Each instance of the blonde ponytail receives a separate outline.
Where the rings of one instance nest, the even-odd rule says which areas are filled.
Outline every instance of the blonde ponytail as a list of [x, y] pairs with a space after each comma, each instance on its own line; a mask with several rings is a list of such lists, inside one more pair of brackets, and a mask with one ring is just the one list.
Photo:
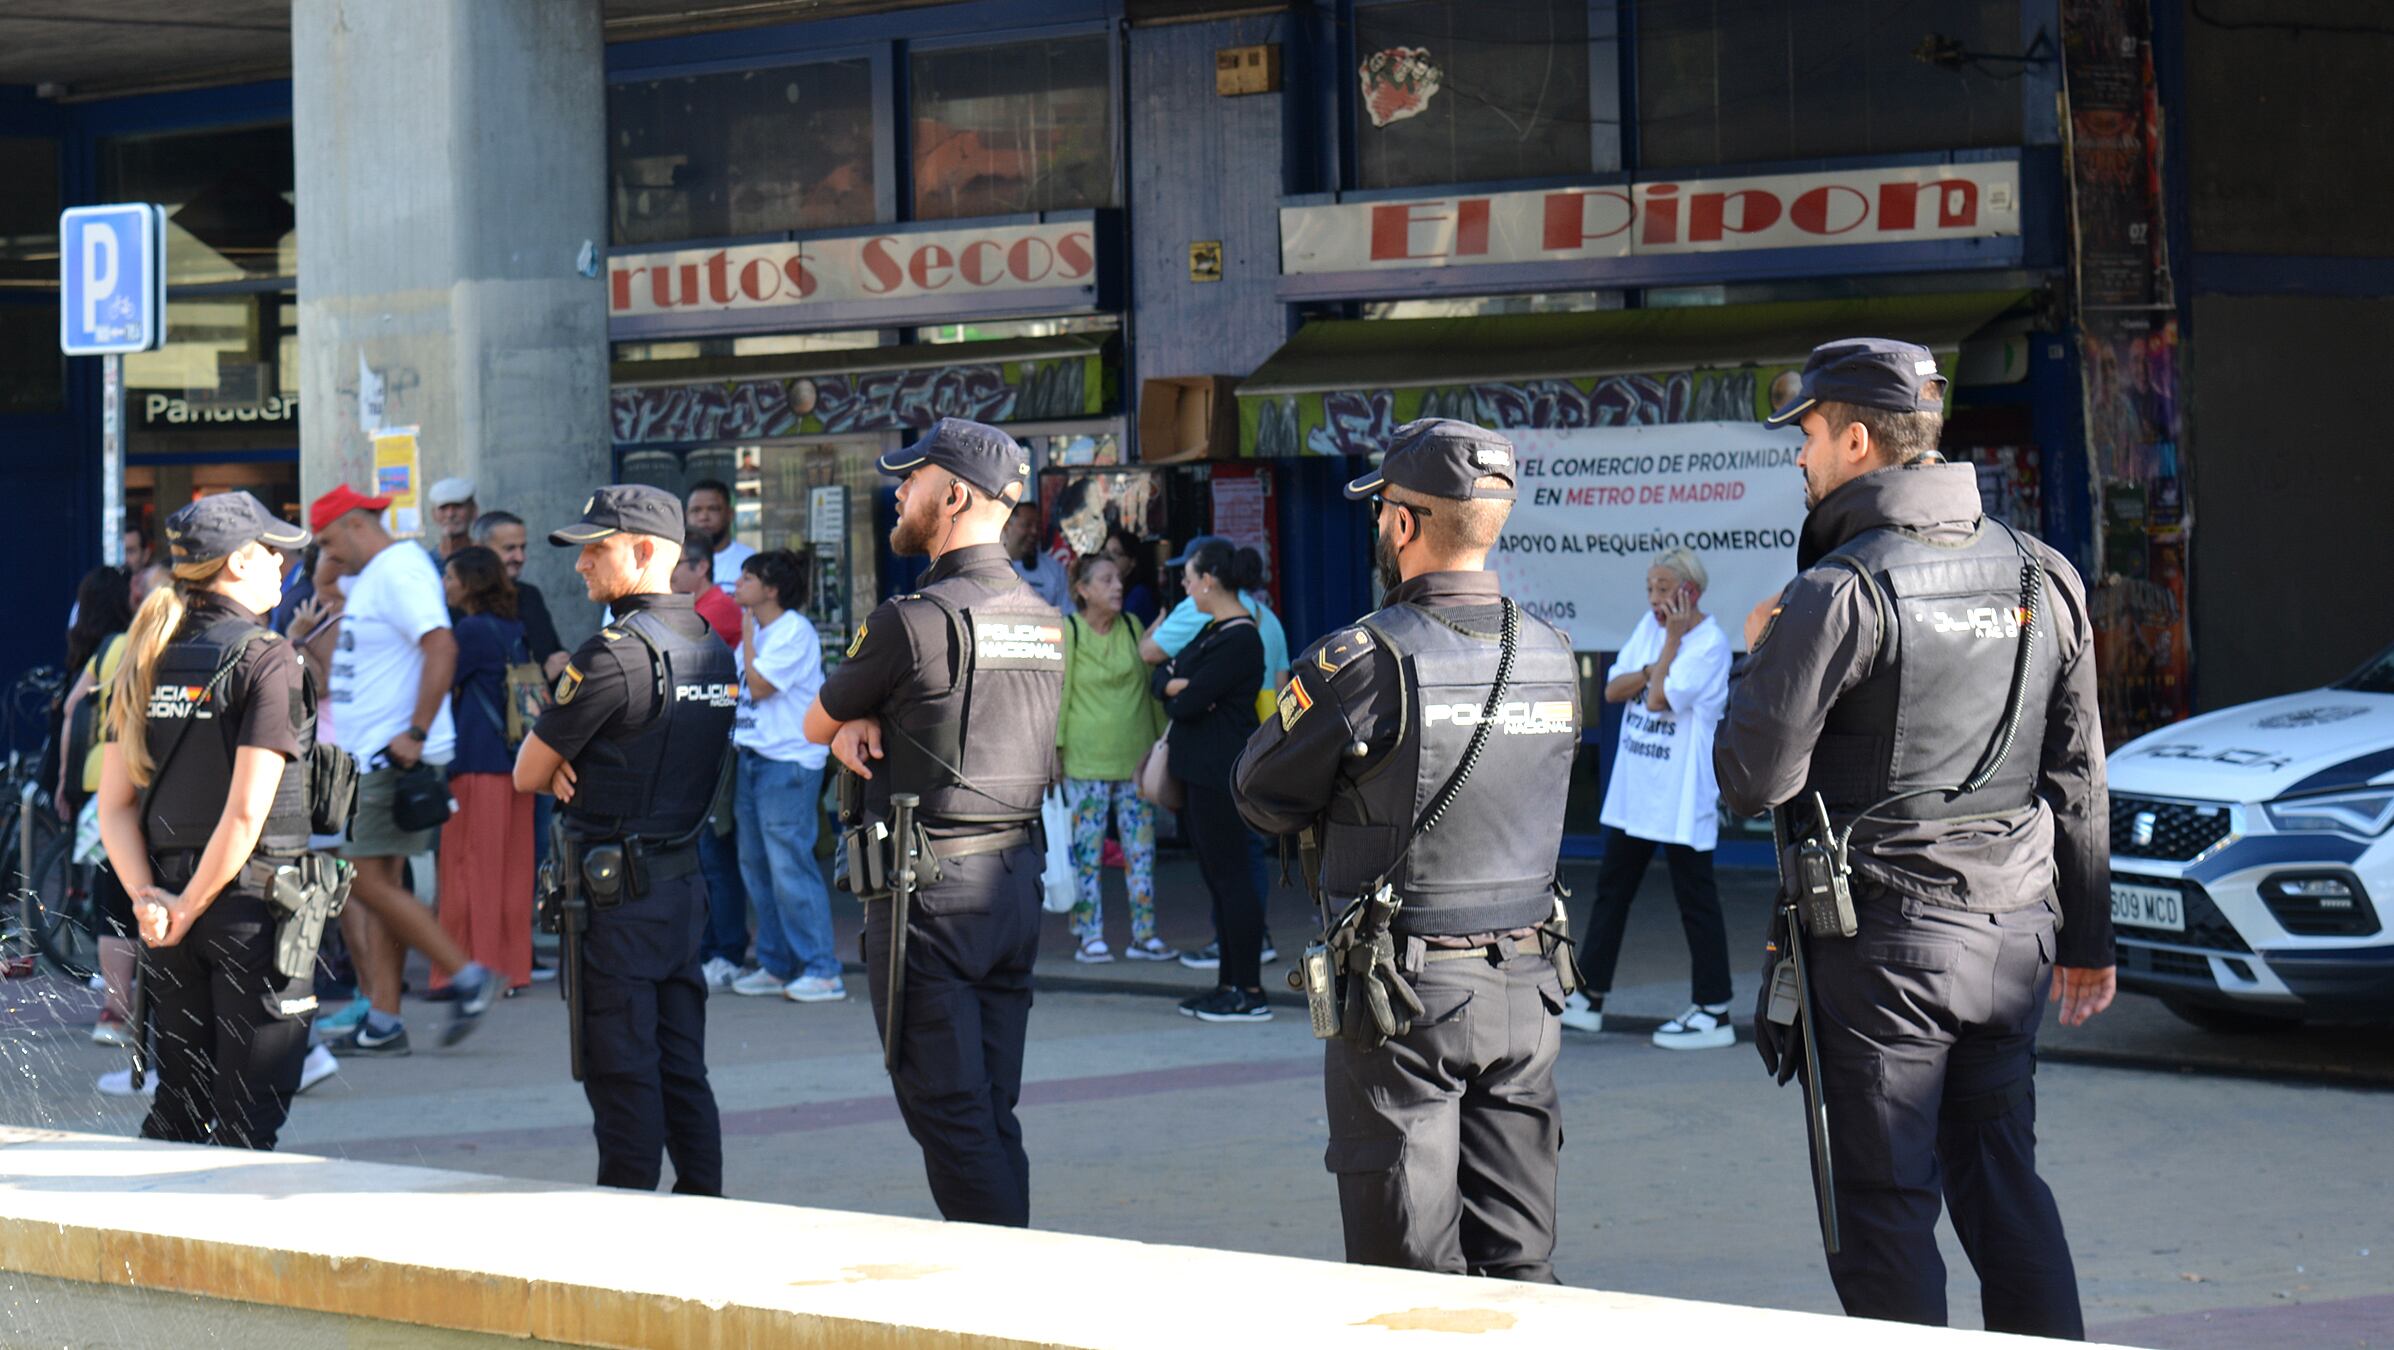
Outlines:
[[148, 787], [156, 771], [148, 749], [149, 700], [160, 656], [181, 627], [187, 612], [185, 588], [199, 589], [223, 570], [225, 558], [173, 567], [173, 583], [157, 588], [146, 598], [130, 625], [111, 691], [108, 714], [108, 735], [116, 745], [130, 781], [137, 787]]

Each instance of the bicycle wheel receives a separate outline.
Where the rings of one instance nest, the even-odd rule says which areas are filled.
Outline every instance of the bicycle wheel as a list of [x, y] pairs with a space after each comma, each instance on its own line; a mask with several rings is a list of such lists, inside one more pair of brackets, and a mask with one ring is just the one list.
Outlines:
[[97, 939], [105, 926], [99, 911], [97, 889], [98, 865], [75, 862], [72, 856], [74, 836], [61, 833], [44, 848], [27, 882], [26, 917], [28, 934], [41, 955], [62, 972], [76, 979], [87, 979], [98, 970]]

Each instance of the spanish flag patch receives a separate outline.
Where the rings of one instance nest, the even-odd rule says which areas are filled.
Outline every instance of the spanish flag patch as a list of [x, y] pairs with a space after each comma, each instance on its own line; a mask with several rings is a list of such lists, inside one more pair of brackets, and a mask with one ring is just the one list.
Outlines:
[[1304, 686], [1301, 677], [1293, 677], [1278, 695], [1278, 708], [1281, 723], [1284, 733], [1293, 729], [1302, 716], [1313, 706], [1313, 701]]

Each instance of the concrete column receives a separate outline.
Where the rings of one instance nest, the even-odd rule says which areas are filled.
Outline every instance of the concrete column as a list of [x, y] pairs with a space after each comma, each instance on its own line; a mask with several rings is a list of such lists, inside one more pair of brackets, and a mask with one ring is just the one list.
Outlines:
[[546, 547], [544, 532], [578, 514], [590, 490], [611, 475], [604, 281], [578, 274], [581, 251], [605, 247], [606, 154], [601, 0], [294, 0], [292, 11], [294, 136], [298, 197], [303, 492], [311, 497], [342, 481], [370, 490], [373, 447], [360, 419], [361, 360], [385, 392], [385, 425], [417, 425], [425, 483], [456, 473], [475, 479], [481, 508], [510, 510], [528, 520], [533, 544], [526, 576], [544, 589], [571, 644], [594, 620], [565, 552]]

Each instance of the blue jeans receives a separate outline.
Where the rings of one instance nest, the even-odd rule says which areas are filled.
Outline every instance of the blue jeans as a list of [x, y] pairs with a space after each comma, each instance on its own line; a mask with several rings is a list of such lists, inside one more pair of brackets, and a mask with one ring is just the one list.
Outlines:
[[708, 921], [700, 960], [723, 959], [737, 966], [744, 963], [749, 941], [747, 890], [740, 869], [737, 829], [718, 836], [711, 825], [700, 830], [697, 842], [700, 864], [707, 885]]
[[806, 768], [795, 761], [773, 760], [744, 748], [737, 750], [737, 809], [740, 868], [757, 915], [756, 948], [759, 968], [785, 980], [806, 976], [833, 978], [840, 975], [827, 890], [814, 855], [823, 770]]

